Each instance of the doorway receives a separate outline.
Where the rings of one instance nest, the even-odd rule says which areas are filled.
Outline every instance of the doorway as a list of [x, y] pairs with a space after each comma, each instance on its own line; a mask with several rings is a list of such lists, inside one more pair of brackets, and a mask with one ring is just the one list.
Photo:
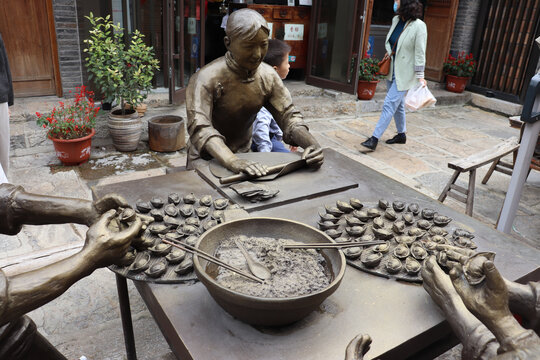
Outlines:
[[362, 35], [365, 19], [365, 0], [345, 0], [341, 1], [327, 0], [314, 0], [312, 9], [309, 48], [306, 83], [316, 86], [354, 94], [356, 90], [358, 76], [357, 72], [359, 55], [361, 51]]
[[57, 47], [52, 4], [52, 0], [30, 0], [26, 1], [14, 0], [3, 0], [0, 9], [0, 30], [5, 44], [12, 77], [15, 97], [54, 95], [61, 96], [62, 92], [58, 59]]

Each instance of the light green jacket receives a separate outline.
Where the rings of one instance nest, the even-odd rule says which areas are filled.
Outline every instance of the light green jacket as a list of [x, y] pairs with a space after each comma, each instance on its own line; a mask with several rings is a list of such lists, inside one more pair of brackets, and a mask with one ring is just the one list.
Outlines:
[[[396, 73], [395, 77], [398, 91], [404, 91], [409, 89], [417, 83], [419, 78], [424, 78], [425, 60], [425, 55], [427, 39], [427, 29], [425, 24], [421, 19], [416, 19], [408, 22], [399, 39], [395, 52], [395, 56], [392, 60], [390, 71], [387, 77], [388, 81], [392, 79], [392, 72], [395, 68]], [[389, 42], [389, 39], [399, 21], [399, 16], [395, 16], [392, 21], [392, 25], [387, 35], [386, 40], [385, 47], [388, 54], [392, 54], [392, 49]], [[393, 63], [395, 60], [395, 66]]]

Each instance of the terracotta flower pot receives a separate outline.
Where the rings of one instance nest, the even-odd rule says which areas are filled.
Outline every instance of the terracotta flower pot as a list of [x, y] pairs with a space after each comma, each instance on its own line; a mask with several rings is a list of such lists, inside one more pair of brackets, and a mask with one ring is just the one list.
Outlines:
[[363, 100], [368, 100], [372, 99], [375, 93], [376, 89], [376, 87], [379, 81], [377, 80], [373, 81], [369, 81], [359, 80], [358, 83], [358, 88], [357, 93], [358, 99]]
[[113, 144], [118, 151], [133, 151], [137, 149], [142, 132], [142, 123], [137, 112], [131, 109], [132, 110], [126, 110], [126, 114], [122, 115], [120, 110], [115, 110], [110, 113], [108, 123], [109, 132], [113, 141]]
[[91, 151], [91, 142], [95, 132], [93, 128], [90, 134], [82, 138], [66, 140], [62, 139], [57, 139], [49, 137], [53, 142], [57, 157], [65, 166], [78, 165], [85, 162], [89, 159]]
[[185, 123], [181, 116], [167, 115], [163, 116], [156, 116], [151, 118], [148, 123], [149, 146], [151, 150], [161, 152], [170, 152], [179, 150], [186, 146], [185, 135]]
[[463, 92], [465, 88], [470, 77], [462, 77], [451, 75], [446, 75], [447, 79], [446, 89], [452, 92], [459, 93]]

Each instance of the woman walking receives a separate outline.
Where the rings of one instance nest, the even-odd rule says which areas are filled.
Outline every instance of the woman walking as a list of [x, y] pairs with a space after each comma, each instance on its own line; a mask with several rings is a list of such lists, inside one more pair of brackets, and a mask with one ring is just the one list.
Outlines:
[[421, 19], [423, 12], [422, 4], [417, 0], [394, 0], [394, 10], [397, 14], [392, 21], [392, 25], [386, 39], [385, 48], [391, 56], [391, 64], [389, 73], [387, 77], [387, 86], [388, 90], [380, 117], [372, 136], [361, 144], [363, 146], [371, 150], [375, 150], [380, 139], [394, 116], [398, 134], [385, 142], [389, 144], [406, 144], [406, 128], [404, 99], [406, 92], [418, 82], [425, 86], [424, 74], [425, 64], [425, 54], [427, 38], [427, 31], [425, 23]]

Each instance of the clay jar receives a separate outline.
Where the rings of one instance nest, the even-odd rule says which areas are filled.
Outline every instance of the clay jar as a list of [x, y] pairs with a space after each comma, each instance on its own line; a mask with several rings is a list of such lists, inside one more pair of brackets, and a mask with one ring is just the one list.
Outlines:
[[151, 150], [161, 152], [170, 152], [179, 150], [185, 147], [186, 143], [185, 136], [185, 132], [186, 132], [183, 118], [179, 116], [169, 115], [157, 116], [151, 118], [148, 123], [149, 146]]

